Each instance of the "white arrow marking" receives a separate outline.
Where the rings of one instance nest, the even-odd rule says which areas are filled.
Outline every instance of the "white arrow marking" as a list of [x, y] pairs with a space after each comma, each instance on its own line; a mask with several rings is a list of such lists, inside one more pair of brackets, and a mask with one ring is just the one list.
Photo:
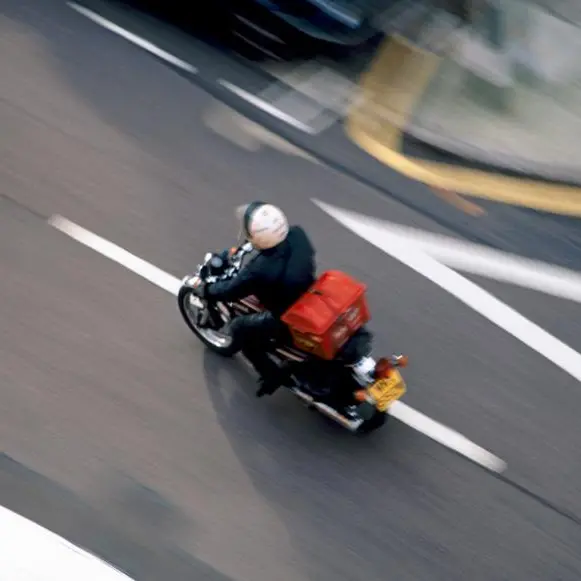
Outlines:
[[[170, 293], [176, 295], [181, 285], [180, 280], [139, 258], [109, 241], [83, 228], [61, 216], [55, 215], [48, 220], [49, 224], [77, 241], [107, 257]], [[409, 426], [441, 444], [468, 458], [474, 462], [492, 471], [500, 473], [506, 469], [506, 462], [472, 442], [459, 433], [435, 421], [400, 401], [390, 409], [390, 414]]]
[[442, 264], [418, 248], [413, 240], [396, 235], [388, 228], [383, 227], [374, 220], [358, 214], [334, 207], [317, 200], [313, 200], [320, 208], [351, 231], [444, 289], [477, 312], [568, 373], [581, 382], [581, 355], [528, 319], [478, 286], [448, 267]]
[[412, 243], [415, 248], [424, 252], [439, 262], [457, 270], [477, 275], [581, 303], [581, 273], [565, 268], [492, 249], [488, 246], [470, 243], [446, 236], [428, 232], [337, 208], [315, 201], [323, 210], [332, 215], [331, 211], [339, 212], [341, 216], [347, 217], [365, 224], [369, 232], [389, 233], [402, 242]]

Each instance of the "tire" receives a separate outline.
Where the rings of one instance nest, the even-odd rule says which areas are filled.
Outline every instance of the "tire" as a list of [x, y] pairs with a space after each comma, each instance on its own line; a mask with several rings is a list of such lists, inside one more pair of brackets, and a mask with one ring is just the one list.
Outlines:
[[368, 434], [377, 430], [385, 425], [388, 420], [388, 416], [387, 412], [381, 412], [377, 411], [370, 419], [362, 423], [357, 432], [361, 434]]
[[205, 346], [214, 352], [224, 357], [233, 357], [239, 350], [232, 341], [221, 344], [218, 340], [218, 336], [221, 335], [227, 340], [228, 335], [218, 333], [209, 329], [202, 329], [195, 325], [190, 314], [189, 299], [192, 293], [192, 289], [186, 286], [182, 286], [179, 291], [177, 299], [180, 312], [184, 320], [190, 329]]

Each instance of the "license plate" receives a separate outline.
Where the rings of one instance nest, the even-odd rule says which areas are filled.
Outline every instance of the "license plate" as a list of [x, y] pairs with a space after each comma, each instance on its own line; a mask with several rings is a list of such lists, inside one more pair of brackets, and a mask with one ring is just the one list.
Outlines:
[[368, 389], [369, 394], [373, 397], [376, 402], [376, 406], [379, 411], [386, 411], [390, 405], [401, 398], [406, 392], [407, 388], [404, 380], [399, 371], [394, 370], [389, 378], [381, 379], [377, 381], [370, 387]]

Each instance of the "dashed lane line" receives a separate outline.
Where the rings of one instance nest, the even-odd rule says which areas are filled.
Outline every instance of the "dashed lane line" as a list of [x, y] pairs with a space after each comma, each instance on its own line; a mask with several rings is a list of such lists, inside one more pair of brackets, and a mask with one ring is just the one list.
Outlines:
[[172, 65], [193, 74], [198, 73], [197, 68], [185, 61], [166, 51], [149, 41], [125, 29], [91, 10], [73, 2], [67, 2], [68, 6], [77, 12], [104, 28], [110, 31]]

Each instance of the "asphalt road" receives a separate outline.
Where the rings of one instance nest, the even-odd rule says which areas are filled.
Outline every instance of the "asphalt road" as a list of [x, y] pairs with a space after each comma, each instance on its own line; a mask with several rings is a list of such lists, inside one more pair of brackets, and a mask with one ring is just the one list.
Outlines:
[[[190, 81], [128, 43], [89, 22], [57, 0], [4, 0], [0, 9], [0, 169], [2, 173], [0, 207], [1, 310], [0, 503], [94, 551], [138, 580], [196, 579], [248, 581], [424, 579], [435, 580], [577, 580], [581, 573], [580, 423], [581, 388], [578, 383], [436, 287], [345, 230], [313, 205], [310, 197], [417, 228], [453, 234], [430, 219], [302, 156], [257, 128], [251, 128]], [[321, 267], [341, 267], [369, 281], [377, 352], [404, 351], [414, 361], [407, 373], [410, 405], [460, 432], [507, 461], [509, 469], [501, 478], [489, 473], [397, 421], [368, 440], [353, 437], [305, 410], [283, 392], [266, 401], [253, 398], [253, 377], [239, 361], [224, 362], [207, 353], [181, 322], [173, 297], [51, 228], [46, 220], [57, 212], [179, 277], [208, 249], [225, 247], [236, 235], [233, 207], [254, 198], [269, 198], [307, 228], [319, 251]], [[487, 281], [477, 281], [547, 327], [573, 341], [580, 336], [575, 309], [569, 303]]]

